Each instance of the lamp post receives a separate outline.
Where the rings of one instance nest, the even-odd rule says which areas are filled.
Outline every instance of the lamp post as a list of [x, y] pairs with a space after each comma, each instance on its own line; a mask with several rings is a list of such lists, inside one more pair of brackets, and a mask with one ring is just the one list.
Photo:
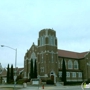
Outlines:
[[14, 88], [15, 90], [16, 80], [16, 70], [17, 58], [17, 49], [15, 49], [11, 47], [5, 45], [1, 45], [1, 47], [6, 47], [11, 49], [15, 51], [15, 69], [14, 82]]

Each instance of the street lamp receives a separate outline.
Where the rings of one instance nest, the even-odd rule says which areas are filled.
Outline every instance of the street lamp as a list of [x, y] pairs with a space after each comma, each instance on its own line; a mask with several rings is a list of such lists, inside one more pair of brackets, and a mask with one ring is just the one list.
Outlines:
[[16, 70], [17, 58], [17, 49], [15, 49], [11, 47], [3, 45], [0, 46], [2, 47], [6, 47], [11, 49], [15, 51], [15, 71], [14, 84], [14, 88], [15, 90], [16, 80]]

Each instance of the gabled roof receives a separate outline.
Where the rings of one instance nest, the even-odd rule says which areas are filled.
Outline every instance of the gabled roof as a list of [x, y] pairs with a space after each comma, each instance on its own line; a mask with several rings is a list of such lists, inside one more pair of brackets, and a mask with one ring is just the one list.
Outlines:
[[58, 56], [63, 57], [70, 58], [79, 59], [84, 58], [84, 56], [89, 52], [83, 52], [81, 53], [69, 51], [58, 49]]
[[16, 69], [16, 74], [18, 75], [25, 70], [23, 69], [25, 68], [21, 68], [15, 67], [17, 68], [13, 68], [15, 72]]
[[78, 59], [82, 58], [86, 57], [84, 56], [89, 52], [84, 52], [80, 53], [76, 53], [78, 54]]
[[6, 76], [7, 74], [7, 73], [6, 69], [4, 69], [1, 74], [1, 76]]
[[18, 68], [17, 71], [18, 74], [24, 70], [24, 68]]

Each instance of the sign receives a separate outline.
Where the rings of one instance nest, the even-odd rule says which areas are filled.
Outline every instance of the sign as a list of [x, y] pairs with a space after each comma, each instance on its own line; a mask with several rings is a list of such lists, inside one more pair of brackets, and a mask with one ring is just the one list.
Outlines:
[[39, 83], [39, 81], [32, 81], [33, 86], [34, 85], [38, 85]]
[[86, 84], [85, 82], [81, 84], [81, 86], [82, 90], [84, 90], [84, 88], [90, 88], [90, 83], [88, 84]]
[[14, 81], [16, 81], [17, 76], [14, 76]]

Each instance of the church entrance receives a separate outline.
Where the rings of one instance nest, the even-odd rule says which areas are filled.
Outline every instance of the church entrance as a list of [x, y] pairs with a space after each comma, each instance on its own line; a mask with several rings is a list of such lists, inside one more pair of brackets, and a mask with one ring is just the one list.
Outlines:
[[56, 83], [56, 75], [54, 71], [52, 70], [50, 73], [50, 77], [53, 82]]
[[51, 75], [51, 79], [54, 83], [54, 75]]

